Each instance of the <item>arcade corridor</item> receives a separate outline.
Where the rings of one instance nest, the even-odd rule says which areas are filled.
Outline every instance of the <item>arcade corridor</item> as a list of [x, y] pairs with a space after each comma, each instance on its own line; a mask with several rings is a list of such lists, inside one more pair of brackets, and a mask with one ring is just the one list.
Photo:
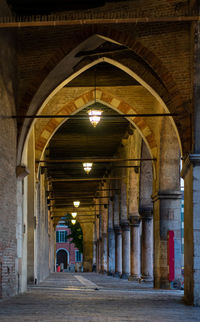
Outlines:
[[[59, 321], [69, 316], [74, 320], [84, 319], [114, 320], [136, 320], [163, 321], [192, 320], [199, 311], [182, 305], [182, 296], [185, 303], [200, 307], [200, 71], [200, 4], [198, 0], [115, 0], [29, 0], [0, 0], [0, 253], [0, 285], [1, 315], [3, 319], [37, 320], [37, 316], [44, 321]], [[60, 265], [56, 265], [56, 230], [58, 225], [60, 237], [59, 249], [70, 254], [61, 259]], [[76, 271], [78, 275], [58, 275], [54, 273], [62, 266], [71, 273]], [[72, 239], [77, 249], [66, 249], [65, 243]], [[181, 178], [184, 183], [184, 195], [180, 186]], [[69, 228], [71, 234], [65, 233], [64, 226]], [[73, 264], [68, 262], [71, 255], [74, 259]], [[184, 217], [181, 210], [184, 201]], [[148, 284], [153, 287], [144, 290]]]

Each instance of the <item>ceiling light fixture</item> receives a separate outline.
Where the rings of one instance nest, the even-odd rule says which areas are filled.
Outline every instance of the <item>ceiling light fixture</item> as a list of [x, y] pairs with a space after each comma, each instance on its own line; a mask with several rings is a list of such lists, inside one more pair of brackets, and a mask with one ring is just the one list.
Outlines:
[[99, 122], [101, 118], [102, 111], [100, 110], [93, 109], [88, 111], [89, 117], [89, 119], [91, 123], [95, 128]]
[[74, 201], [73, 203], [74, 207], [78, 208], [80, 204], [80, 201]]
[[77, 215], [77, 213], [76, 212], [72, 212], [72, 217], [75, 219]]
[[83, 163], [83, 167], [86, 173], [89, 174], [90, 170], [91, 171], [93, 163], [88, 162], [84, 162], [86, 163]]
[[[102, 110], [96, 109], [96, 107], [93, 108], [95, 109], [92, 109], [88, 111], [89, 119], [91, 123], [95, 128], [99, 122], [101, 118]], [[96, 68], [95, 71], [95, 79], [94, 94], [94, 98], [95, 98], [94, 102], [94, 106], [96, 105]]]
[[77, 222], [75, 221], [77, 220], [73, 219], [71, 221], [73, 225]]

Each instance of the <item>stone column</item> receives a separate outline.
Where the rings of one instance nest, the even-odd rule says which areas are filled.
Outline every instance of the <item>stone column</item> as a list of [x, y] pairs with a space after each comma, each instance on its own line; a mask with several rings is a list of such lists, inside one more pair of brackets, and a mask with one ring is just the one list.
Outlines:
[[140, 213], [142, 220], [142, 266], [141, 271], [142, 275], [142, 279], [150, 281], [154, 280], [153, 279], [153, 209], [149, 208], [142, 208], [140, 209]]
[[101, 244], [102, 242], [101, 237], [98, 241], [97, 239], [97, 272], [100, 273], [101, 271]]
[[96, 247], [96, 272], [99, 272], [99, 241], [97, 238]]
[[128, 278], [130, 274], [130, 228], [128, 220], [127, 211], [127, 187], [126, 183], [122, 181], [121, 186], [121, 213], [120, 224], [122, 232], [122, 278]]
[[102, 270], [101, 268], [102, 273], [107, 273], [107, 233], [102, 233]]
[[184, 166], [182, 171], [182, 175], [184, 179], [184, 298], [186, 303], [195, 305], [196, 306], [200, 306], [200, 154], [195, 154], [187, 156], [189, 157], [184, 161]]
[[122, 233], [121, 228], [119, 224], [119, 196], [116, 192], [115, 194], [114, 199], [114, 208], [113, 206], [114, 212], [114, 225], [115, 243], [115, 276], [117, 277], [121, 277], [122, 271]]
[[133, 280], [137, 280], [140, 278], [141, 272], [141, 262], [140, 239], [140, 217], [138, 216], [131, 216], [129, 220], [130, 220], [131, 236], [131, 275], [130, 279]]
[[125, 278], [129, 278], [130, 274], [130, 227], [128, 222], [121, 222], [122, 238], [122, 278], [127, 279]]
[[[99, 233], [98, 248], [98, 255], [99, 253], [98, 259], [99, 273], [102, 272], [102, 217], [101, 212], [99, 215]], [[100, 212], [100, 208], [99, 211]]]
[[96, 221], [93, 226], [93, 265], [92, 270], [95, 271], [96, 271], [97, 261], [97, 240], [96, 225]]
[[122, 273], [122, 233], [121, 228], [120, 226], [116, 226], [114, 227], [115, 237], [115, 276], [117, 277], [121, 277]]
[[154, 284], [155, 288], [170, 288], [171, 286], [169, 279], [168, 251], [168, 231], [174, 231], [175, 253], [175, 280], [178, 281], [181, 279], [181, 238], [180, 229], [181, 225], [180, 216], [180, 207], [181, 191], [165, 191], [160, 192], [153, 196], [154, 208]]
[[113, 201], [111, 198], [109, 201], [108, 218], [108, 274], [110, 275], [114, 275], [115, 269], [115, 235], [113, 227]]
[[138, 169], [133, 169], [133, 168], [129, 170], [129, 180], [128, 199], [129, 203], [128, 204], [129, 218], [131, 234], [131, 275], [130, 279], [133, 280], [137, 280], [140, 278], [141, 272], [141, 252], [140, 231], [140, 217], [138, 212], [139, 190], [139, 178]]

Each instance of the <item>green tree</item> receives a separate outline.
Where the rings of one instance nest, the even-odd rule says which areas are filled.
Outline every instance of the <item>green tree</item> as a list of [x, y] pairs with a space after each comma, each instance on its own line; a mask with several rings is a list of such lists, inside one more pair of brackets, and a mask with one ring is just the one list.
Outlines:
[[72, 239], [71, 240], [70, 242], [75, 244], [75, 245], [82, 254], [83, 252], [83, 234], [81, 226], [79, 222], [77, 220], [75, 224], [72, 224], [71, 220], [73, 219], [71, 215], [72, 214], [66, 214], [63, 219], [65, 220], [65, 225], [66, 225], [70, 228], [71, 232], [67, 237], [68, 239]]

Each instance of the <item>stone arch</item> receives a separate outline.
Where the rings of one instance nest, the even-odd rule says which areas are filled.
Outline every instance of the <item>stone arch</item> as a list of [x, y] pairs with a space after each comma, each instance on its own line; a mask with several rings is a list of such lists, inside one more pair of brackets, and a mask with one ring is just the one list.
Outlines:
[[[72, 73], [56, 76], [57, 82], [55, 84], [55, 76], [53, 83], [48, 84], [48, 79], [52, 77], [55, 73], [57, 69], [64, 60], [74, 57], [77, 52], [81, 49], [81, 45], [84, 49], [85, 44], [93, 41], [98, 36], [113, 42], [113, 41], [127, 46], [132, 51], [142, 58], [145, 64], [147, 64], [157, 76], [165, 89], [167, 96], [163, 95], [163, 91], [157, 94], [160, 98], [163, 97], [170, 112], [175, 112], [182, 114], [182, 109], [183, 101], [171, 74], [158, 58], [138, 41], [133, 36], [131, 33], [121, 32], [116, 30], [112, 30], [110, 27], [98, 26], [86, 26], [83, 31], [79, 33], [78, 39], [74, 38], [73, 44], [75, 49], [69, 53], [68, 46], [65, 44], [59, 52], [48, 63], [31, 85], [31, 89], [23, 99], [23, 104], [29, 107], [27, 114], [35, 114], [42, 105], [45, 104], [52, 94], [59, 90], [62, 82], [68, 78], [68, 82]], [[18, 163], [20, 162], [24, 145], [28, 130], [30, 127], [30, 120], [25, 120], [21, 132], [19, 141], [18, 158]], [[180, 127], [178, 120], [175, 120], [179, 133], [184, 133], [185, 127], [188, 131], [190, 120], [185, 116], [184, 125], [184, 129]], [[188, 144], [187, 139], [182, 143]], [[149, 88], [153, 89], [150, 83]], [[157, 93], [155, 89], [153, 93]], [[41, 86], [38, 88], [38, 83]], [[142, 77], [140, 77], [141, 81]]]
[[[37, 141], [35, 145], [36, 149], [36, 155], [37, 161], [41, 159], [46, 146], [55, 132], [66, 120], [62, 118], [57, 118], [59, 119], [52, 118], [44, 127], [40, 129], [40, 134]], [[96, 91], [96, 100], [108, 106], [122, 114], [126, 114], [130, 113], [134, 114], [136, 112], [132, 106], [128, 104], [123, 100], [115, 96], [110, 93], [97, 88]], [[157, 155], [157, 143], [154, 134], [149, 126], [145, 120], [140, 117], [133, 117], [129, 119], [137, 128], [142, 136], [148, 147], [151, 155], [154, 159]], [[57, 115], [67, 115], [76, 113], [88, 105], [92, 104], [94, 101], [94, 89], [92, 89], [73, 100], [68, 103], [56, 112]]]

